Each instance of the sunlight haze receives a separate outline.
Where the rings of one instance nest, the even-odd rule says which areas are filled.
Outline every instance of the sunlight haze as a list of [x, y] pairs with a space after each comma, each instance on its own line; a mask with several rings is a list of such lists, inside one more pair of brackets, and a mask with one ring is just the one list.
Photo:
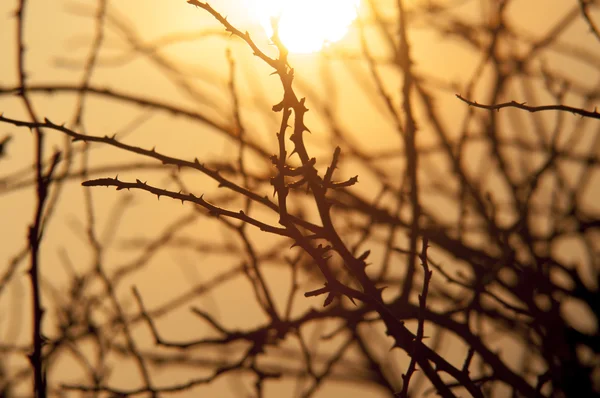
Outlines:
[[268, 35], [272, 36], [272, 20], [279, 18], [279, 31], [282, 42], [291, 52], [302, 53], [309, 53], [318, 51], [328, 44], [338, 41], [346, 34], [349, 26], [356, 18], [360, 0], [331, 0], [327, 1], [311, 0], [300, 1], [294, 0], [246, 0], [249, 8]]

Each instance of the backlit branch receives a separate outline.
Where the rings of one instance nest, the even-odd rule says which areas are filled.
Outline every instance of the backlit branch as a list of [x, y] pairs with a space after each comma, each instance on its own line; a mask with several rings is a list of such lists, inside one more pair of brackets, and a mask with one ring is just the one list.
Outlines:
[[573, 107], [566, 105], [554, 105], [532, 106], [526, 105], [525, 103], [521, 103], [514, 101], [490, 105], [482, 104], [467, 99], [456, 93], [456, 97], [470, 106], [490, 110], [499, 110], [503, 108], [516, 108], [528, 111], [534, 113], [543, 111], [554, 110], [568, 112], [584, 117], [600, 119], [600, 113], [595, 109], [592, 111], [588, 111], [584, 109]]
[[146, 191], [156, 195], [158, 199], [163, 196], [178, 200], [182, 202], [190, 202], [198, 205], [208, 210], [210, 215], [215, 216], [222, 216], [236, 219], [255, 226], [263, 231], [283, 236], [288, 236], [285, 229], [274, 227], [259, 221], [249, 216], [242, 211], [236, 212], [224, 209], [214, 205], [205, 200], [202, 195], [198, 197], [191, 193], [174, 192], [152, 186], [139, 180], [133, 183], [121, 181], [116, 178], [101, 178], [94, 180], [89, 180], [82, 183], [83, 186], [91, 187], [94, 186], [114, 186], [117, 190], [128, 189], [138, 189]]

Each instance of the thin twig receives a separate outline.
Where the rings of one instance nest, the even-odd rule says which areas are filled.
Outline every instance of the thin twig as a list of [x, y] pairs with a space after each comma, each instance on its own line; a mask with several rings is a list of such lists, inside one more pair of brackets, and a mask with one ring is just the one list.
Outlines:
[[456, 97], [470, 106], [490, 110], [498, 110], [511, 107], [528, 111], [533, 113], [542, 111], [555, 110], [569, 112], [579, 116], [597, 119], [600, 119], [600, 113], [595, 109], [592, 111], [588, 111], [583, 109], [560, 104], [556, 105], [529, 106], [524, 103], [513, 101], [498, 104], [488, 105], [478, 103], [467, 99], [456, 93]]

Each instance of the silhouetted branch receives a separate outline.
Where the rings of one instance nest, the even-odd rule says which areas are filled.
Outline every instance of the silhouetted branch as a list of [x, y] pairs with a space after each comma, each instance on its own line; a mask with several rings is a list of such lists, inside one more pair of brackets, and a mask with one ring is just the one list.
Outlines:
[[600, 119], [600, 113], [595, 110], [594, 111], [590, 111], [565, 105], [553, 105], [533, 106], [529, 106], [524, 103], [520, 103], [513, 101], [498, 104], [488, 105], [478, 103], [467, 99], [456, 93], [457, 98], [471, 106], [484, 109], [493, 110], [498, 110], [510, 107], [516, 108], [528, 111], [533, 113], [542, 111], [553, 110], [568, 112], [584, 117]]
[[587, 23], [591, 32], [593, 33], [596, 39], [600, 41], [600, 31], [590, 15], [590, 5], [596, 5], [596, 0], [579, 0], [582, 15]]

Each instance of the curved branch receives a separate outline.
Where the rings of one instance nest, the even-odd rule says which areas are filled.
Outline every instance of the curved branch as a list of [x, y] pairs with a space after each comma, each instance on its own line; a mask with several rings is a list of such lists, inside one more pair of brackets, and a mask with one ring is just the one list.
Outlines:
[[495, 110], [499, 111], [499, 109], [512, 107], [528, 111], [533, 113], [542, 111], [555, 110], [568, 112], [585, 117], [597, 119], [600, 119], [600, 113], [595, 109], [592, 111], [588, 111], [583, 109], [561, 104], [553, 105], [533, 106], [529, 106], [524, 103], [513, 101], [497, 104], [487, 105], [478, 103], [465, 98], [456, 93], [456, 97], [470, 106], [490, 110]]

